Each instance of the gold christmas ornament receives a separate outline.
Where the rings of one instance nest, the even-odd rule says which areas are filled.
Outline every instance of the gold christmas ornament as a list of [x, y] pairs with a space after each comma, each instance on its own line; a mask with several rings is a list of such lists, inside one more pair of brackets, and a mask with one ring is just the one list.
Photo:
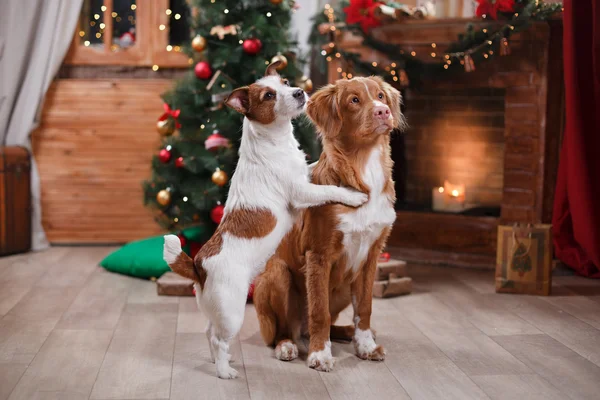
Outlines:
[[312, 92], [313, 88], [313, 84], [311, 79], [304, 75], [297, 79], [296, 84], [298, 87], [309, 93]]
[[175, 122], [172, 118], [168, 118], [164, 120], [159, 120], [156, 125], [158, 133], [162, 136], [168, 136], [172, 135], [175, 131]]
[[288, 63], [288, 61], [286, 57], [280, 54], [275, 56], [271, 59], [271, 63], [273, 63], [279, 61], [282, 63], [275, 69], [279, 71], [282, 70], [287, 67]]
[[222, 187], [227, 183], [228, 179], [228, 178], [227, 174], [223, 171], [219, 169], [217, 169], [212, 175], [212, 182], [216, 185], [220, 187]]
[[170, 204], [171, 200], [171, 193], [167, 190], [162, 189], [164, 190], [159, 191], [156, 197], [157, 202], [162, 206], [167, 206]]
[[507, 38], [502, 38], [500, 43], [499, 52], [501, 56], [505, 56], [510, 54], [510, 49], [509, 44]]
[[195, 36], [191, 43], [192, 48], [197, 52], [201, 52], [205, 50], [207, 46], [207, 42], [205, 38], [202, 36], [198, 35], [196, 36]]
[[407, 74], [405, 70], [404, 69], [400, 69], [398, 73], [401, 87], [408, 87], [410, 84], [410, 82]]
[[270, 2], [274, 5], [278, 5], [282, 3], [284, 1], [282, 0], [270, 0]]
[[471, 72], [475, 70], [475, 65], [471, 56], [467, 54], [467, 55], [464, 56], [464, 67], [466, 72]]

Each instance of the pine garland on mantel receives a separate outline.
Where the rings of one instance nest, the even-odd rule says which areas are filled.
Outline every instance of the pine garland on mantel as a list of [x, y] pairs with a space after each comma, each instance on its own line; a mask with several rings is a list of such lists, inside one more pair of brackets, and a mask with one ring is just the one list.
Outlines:
[[[313, 18], [314, 25], [310, 40], [312, 44], [321, 46], [322, 59], [325, 63], [337, 58], [342, 61], [338, 70], [342, 78], [352, 78], [352, 72], [380, 75], [391, 83], [401, 87], [418, 86], [426, 76], [450, 76], [449, 71], [473, 71], [479, 63], [490, 60], [496, 55], [506, 55], [510, 53], [509, 39], [511, 35], [526, 30], [533, 21], [543, 21], [563, 11], [562, 3], [546, 3], [542, 0], [478, 0], [477, 14], [485, 24], [468, 23], [465, 32], [459, 36], [457, 41], [450, 44], [445, 52], [436, 51], [437, 43], [431, 43], [431, 61], [427, 62], [418, 59], [414, 51], [406, 51], [399, 45], [387, 43], [377, 39], [371, 33], [371, 29], [386, 23], [401, 24], [398, 19], [427, 17], [428, 7], [410, 8], [393, 1], [379, 2], [372, 0], [347, 0], [342, 2], [337, 10], [326, 3], [324, 11]], [[363, 37], [362, 46], [369, 47], [386, 56], [390, 62], [386, 65], [361, 59], [359, 54], [345, 51], [337, 46], [335, 38], [342, 31], [347, 31]]]

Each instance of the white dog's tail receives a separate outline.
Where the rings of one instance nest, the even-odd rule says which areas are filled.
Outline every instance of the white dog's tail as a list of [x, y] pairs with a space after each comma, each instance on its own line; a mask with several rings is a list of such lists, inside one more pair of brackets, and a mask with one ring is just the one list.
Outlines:
[[163, 257], [165, 261], [174, 272], [184, 277], [199, 283], [203, 289], [206, 279], [206, 272], [201, 265], [196, 267], [194, 262], [182, 249], [180, 239], [175, 235], [164, 235], [164, 244]]

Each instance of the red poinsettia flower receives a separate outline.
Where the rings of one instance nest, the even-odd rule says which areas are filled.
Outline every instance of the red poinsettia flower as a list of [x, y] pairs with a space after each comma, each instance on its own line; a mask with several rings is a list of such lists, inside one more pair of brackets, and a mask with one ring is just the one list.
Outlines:
[[374, 17], [375, 8], [379, 5], [383, 5], [383, 3], [372, 0], [350, 0], [350, 5], [344, 9], [346, 16], [346, 24], [354, 24], [359, 23], [362, 29], [366, 34], [370, 29], [380, 25], [380, 21]]
[[477, 0], [478, 6], [476, 10], [476, 16], [481, 17], [484, 15], [490, 16], [493, 19], [497, 19], [497, 12], [514, 12], [515, 0]]

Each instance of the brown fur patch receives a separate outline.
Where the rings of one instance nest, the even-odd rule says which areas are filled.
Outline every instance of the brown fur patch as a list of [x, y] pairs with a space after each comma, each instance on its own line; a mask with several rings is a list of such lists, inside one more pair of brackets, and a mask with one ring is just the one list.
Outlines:
[[274, 215], [267, 209], [248, 210], [240, 209], [229, 211], [213, 235], [199, 251], [196, 256], [192, 265], [188, 256], [182, 252], [178, 257], [175, 264], [179, 262], [181, 257], [185, 256], [188, 260], [182, 259], [188, 263], [179, 263], [176, 271], [172, 265], [173, 271], [183, 276], [200, 283], [203, 290], [208, 275], [203, 267], [203, 260], [216, 255], [221, 252], [223, 242], [222, 238], [222, 234], [227, 232], [235, 236], [248, 239], [263, 237], [267, 235], [275, 228], [277, 221]]
[[276, 217], [267, 209], [248, 210], [244, 209], [235, 209], [229, 211], [225, 216], [218, 228], [218, 232], [224, 233], [227, 232], [235, 236], [248, 239], [264, 237], [273, 231], [277, 223]]
[[246, 115], [249, 119], [253, 120], [262, 124], [269, 124], [275, 121], [276, 116], [274, 108], [276, 101], [276, 97], [269, 99], [265, 99], [266, 92], [270, 92], [276, 95], [276, 91], [269, 87], [253, 84], [249, 88], [249, 109]]
[[355, 329], [354, 325], [347, 325], [343, 326], [333, 325], [330, 328], [330, 336], [331, 340], [344, 341], [351, 341], [354, 335]]

